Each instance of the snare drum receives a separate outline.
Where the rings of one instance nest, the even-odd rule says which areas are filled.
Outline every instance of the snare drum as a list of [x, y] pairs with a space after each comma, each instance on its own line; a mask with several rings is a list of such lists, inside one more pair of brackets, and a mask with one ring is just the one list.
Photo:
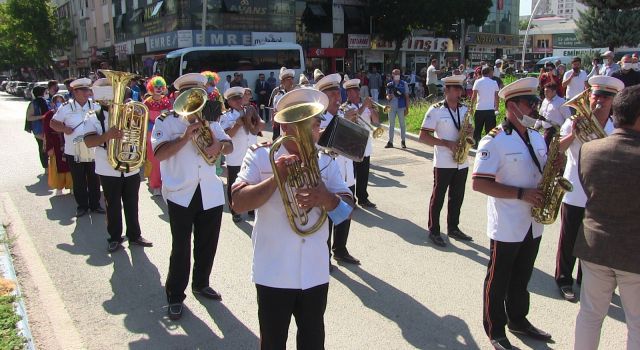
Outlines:
[[94, 150], [87, 147], [84, 141], [84, 136], [79, 136], [73, 139], [75, 154], [74, 158], [76, 162], [93, 162], [95, 157]]

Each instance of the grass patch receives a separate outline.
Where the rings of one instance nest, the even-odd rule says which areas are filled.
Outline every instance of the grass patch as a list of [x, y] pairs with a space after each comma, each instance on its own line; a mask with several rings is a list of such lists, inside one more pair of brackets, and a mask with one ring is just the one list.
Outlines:
[[0, 278], [0, 350], [13, 350], [24, 349], [25, 339], [18, 332], [17, 324], [22, 318], [16, 314], [14, 304], [16, 301], [16, 297], [9, 294], [15, 289], [15, 284], [11, 281]]

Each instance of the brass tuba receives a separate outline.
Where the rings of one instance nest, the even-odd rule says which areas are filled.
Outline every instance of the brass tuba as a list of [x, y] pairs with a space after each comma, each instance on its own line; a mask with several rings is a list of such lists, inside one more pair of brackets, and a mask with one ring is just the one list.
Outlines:
[[[282, 198], [289, 223], [294, 232], [301, 236], [308, 236], [321, 228], [327, 217], [326, 209], [319, 208], [321, 212], [317, 221], [308, 228], [302, 228], [310, 222], [308, 212], [299, 206], [295, 196], [297, 188], [310, 188], [315, 187], [321, 182], [321, 174], [318, 162], [318, 151], [313, 140], [312, 127], [315, 116], [323, 112], [325, 108], [321, 103], [311, 102], [290, 106], [278, 112], [275, 120], [281, 124], [287, 124], [289, 129], [293, 129], [296, 136], [288, 135], [279, 137], [270, 148], [270, 158], [275, 180]], [[287, 167], [288, 174], [283, 182], [277, 170], [275, 156], [282, 145], [287, 142], [294, 142], [299, 152], [299, 159]]]
[[548, 155], [546, 164], [543, 170], [542, 179], [537, 189], [542, 190], [544, 201], [541, 208], [533, 207], [531, 211], [533, 219], [537, 222], [543, 224], [551, 224], [556, 220], [561, 203], [565, 192], [571, 192], [573, 188], [572, 184], [558, 173], [553, 164], [557, 158], [560, 152], [559, 147], [559, 127], [556, 125], [551, 126], [556, 129], [548, 148]]
[[132, 101], [125, 104], [124, 101], [125, 90], [128, 84], [136, 75], [126, 72], [108, 70], [100, 70], [110, 82], [114, 90], [114, 96], [112, 102], [104, 101], [109, 107], [109, 128], [117, 128], [123, 132], [123, 138], [109, 140], [107, 146], [107, 159], [111, 167], [118, 171], [129, 172], [139, 168], [144, 164], [146, 155], [146, 138], [148, 126], [149, 114], [147, 106], [142, 103]]
[[208, 99], [206, 90], [199, 88], [192, 88], [182, 92], [176, 99], [174, 103], [174, 112], [184, 118], [193, 115], [200, 121], [201, 125], [197, 132], [196, 136], [192, 137], [192, 141], [198, 152], [203, 158], [207, 164], [211, 165], [215, 164], [217, 157], [213, 157], [207, 154], [205, 149], [213, 144], [214, 140], [214, 136], [209, 126], [209, 122], [203, 118], [202, 111]]
[[470, 106], [465, 114], [463, 119], [460, 124], [460, 128], [457, 141], [457, 146], [456, 151], [453, 155], [453, 159], [458, 164], [463, 164], [467, 160], [469, 151], [475, 144], [475, 139], [474, 141], [473, 135], [469, 135], [468, 131], [468, 127], [471, 123], [471, 119], [475, 112], [475, 106]]
[[562, 105], [565, 106], [576, 109], [576, 115], [571, 116], [571, 120], [577, 120], [576, 137], [583, 143], [589, 142], [589, 141], [606, 137], [606, 133], [595, 116], [594, 111], [602, 107], [598, 104], [593, 112], [590, 107], [589, 94], [590, 96], [590, 89], [587, 89]]

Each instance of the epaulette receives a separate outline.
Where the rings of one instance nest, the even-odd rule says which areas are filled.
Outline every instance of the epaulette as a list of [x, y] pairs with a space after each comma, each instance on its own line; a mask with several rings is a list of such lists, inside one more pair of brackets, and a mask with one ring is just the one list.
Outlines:
[[162, 121], [170, 114], [174, 114], [174, 116], [176, 116], [178, 115], [174, 113], [173, 110], [169, 110], [171, 111], [164, 112], [160, 114], [157, 118], [158, 119]]
[[488, 135], [494, 138], [501, 132], [503, 131], [503, 129], [499, 127], [494, 127], [488, 134]]
[[433, 105], [434, 108], [440, 108], [444, 106], [445, 106], [445, 102], [447, 101], [443, 100], [438, 102]]
[[272, 142], [268, 141], [264, 141], [266, 142], [258, 143], [254, 144], [249, 147], [252, 152], [254, 152], [260, 148], [266, 147], [270, 147], [272, 144]]

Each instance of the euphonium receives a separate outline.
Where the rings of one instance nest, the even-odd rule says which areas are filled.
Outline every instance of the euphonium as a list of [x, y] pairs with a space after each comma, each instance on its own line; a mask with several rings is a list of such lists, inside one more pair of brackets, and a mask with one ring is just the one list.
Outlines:
[[[320, 208], [319, 219], [308, 228], [303, 227], [309, 225], [309, 212], [299, 206], [295, 196], [297, 188], [314, 188], [321, 182], [321, 175], [318, 160], [318, 151], [313, 140], [312, 127], [314, 117], [324, 111], [324, 106], [320, 103], [313, 102], [294, 105], [279, 111], [276, 118], [278, 123], [287, 125], [288, 130], [297, 136], [288, 135], [282, 136], [275, 141], [271, 147], [270, 158], [275, 180], [277, 184], [291, 228], [300, 236], [308, 236], [321, 228], [327, 217], [326, 209]], [[292, 164], [287, 166], [287, 176], [283, 181], [277, 169], [275, 156], [278, 151], [286, 142], [294, 142], [299, 152], [299, 159]]]
[[572, 116], [570, 120], [577, 120], [576, 132], [576, 136], [581, 142], [585, 143], [595, 139], [598, 139], [606, 137], [606, 133], [595, 116], [594, 111], [602, 107], [596, 104], [596, 108], [593, 112], [590, 107], [589, 95], [591, 90], [587, 89], [571, 99], [562, 105], [576, 109], [576, 115]]
[[186, 118], [191, 115], [198, 119], [201, 125], [196, 135], [192, 137], [192, 141], [198, 152], [203, 158], [207, 164], [211, 165], [215, 164], [217, 157], [213, 157], [208, 154], [205, 149], [213, 144], [214, 140], [213, 134], [209, 126], [209, 122], [202, 117], [202, 111], [207, 101], [207, 92], [201, 88], [191, 88], [181, 93], [176, 99], [174, 103], [174, 112], [184, 118]]
[[110, 165], [116, 170], [125, 172], [129, 172], [139, 168], [144, 164], [146, 153], [146, 139], [149, 116], [149, 112], [147, 106], [142, 103], [133, 101], [123, 104], [126, 87], [131, 80], [136, 75], [131, 73], [109, 70], [100, 70], [110, 82], [114, 90], [114, 95], [113, 100], [109, 103], [109, 128], [117, 128], [123, 132], [123, 138], [109, 140], [107, 146], [107, 159]]
[[561, 203], [565, 192], [571, 192], [573, 188], [572, 184], [558, 173], [553, 165], [560, 153], [559, 146], [559, 127], [554, 124], [555, 133], [549, 145], [547, 161], [542, 174], [542, 179], [538, 187], [542, 192], [544, 200], [542, 207], [533, 207], [531, 212], [535, 221], [542, 224], [551, 224], [556, 220]]
[[460, 128], [457, 140], [457, 146], [456, 151], [453, 155], [453, 159], [459, 164], [463, 164], [467, 159], [469, 151], [475, 144], [475, 141], [472, 134], [471, 136], [468, 131], [471, 120], [475, 112], [475, 106], [470, 106], [465, 114], [463, 119], [460, 124]]

